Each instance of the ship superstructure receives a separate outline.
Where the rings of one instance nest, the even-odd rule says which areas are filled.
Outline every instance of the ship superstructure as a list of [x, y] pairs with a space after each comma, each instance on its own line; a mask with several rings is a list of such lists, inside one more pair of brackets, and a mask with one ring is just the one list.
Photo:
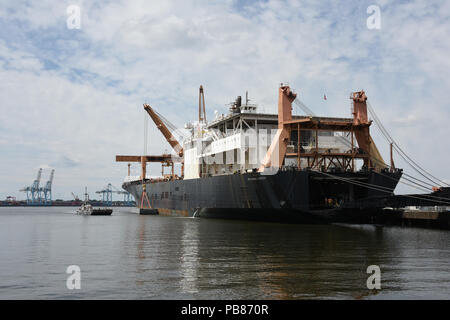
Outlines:
[[[242, 173], [259, 169], [267, 153], [269, 147], [277, 132], [278, 124], [278, 115], [258, 113], [257, 105], [242, 104], [239, 96], [231, 107], [228, 115], [219, 115], [208, 125], [199, 129], [191, 125], [186, 126], [191, 129], [192, 134], [184, 143], [185, 161], [190, 166], [185, 165], [184, 179], [191, 179], [219, 175]], [[320, 130], [317, 137], [310, 131], [306, 131], [302, 134], [300, 144], [302, 150], [306, 153], [310, 153], [316, 150], [323, 152], [330, 150], [343, 153], [349, 150], [346, 137], [336, 135], [331, 131], [324, 131]], [[299, 144], [295, 131], [287, 148], [287, 156], [285, 160], [285, 166], [296, 166], [299, 160], [291, 155], [297, 151]], [[301, 158], [301, 167], [308, 167], [307, 158]], [[311, 117], [299, 116], [294, 116], [293, 119], [302, 121]], [[318, 118], [319, 122], [325, 118]]]

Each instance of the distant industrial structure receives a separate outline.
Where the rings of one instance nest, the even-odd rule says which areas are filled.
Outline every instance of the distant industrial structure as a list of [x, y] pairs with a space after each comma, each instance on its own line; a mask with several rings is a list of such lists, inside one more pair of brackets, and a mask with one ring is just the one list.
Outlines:
[[124, 191], [120, 190], [114, 186], [110, 183], [108, 185], [101, 190], [95, 192], [98, 194], [101, 194], [103, 204], [106, 206], [112, 206], [113, 204], [112, 194], [114, 193], [123, 195], [124, 196], [123, 200], [123, 204], [126, 206], [134, 206], [134, 200], [129, 192]]
[[43, 201], [44, 205], [51, 205], [52, 203], [52, 184], [55, 170], [53, 169], [52, 169], [49, 180], [46, 183], [43, 189], [42, 189]]
[[24, 187], [20, 191], [26, 193], [27, 199], [26, 201], [27, 205], [44, 206], [52, 206], [52, 186], [54, 174], [55, 169], [52, 169], [49, 180], [46, 183], [44, 187], [40, 187], [40, 182], [42, 174], [42, 168], [40, 168], [37, 177], [33, 182], [31, 186]]
[[[26, 200], [16, 200], [16, 198], [12, 196], [8, 196], [4, 201], [0, 201], [0, 206], [78, 206], [82, 204], [82, 200], [77, 195], [72, 192], [73, 200], [64, 200], [58, 199], [54, 201], [52, 198], [52, 187], [55, 170], [52, 168], [48, 181], [41, 187], [41, 180], [43, 169], [39, 168], [36, 179], [30, 185], [19, 190], [26, 193]], [[101, 200], [89, 200], [88, 197], [87, 190], [85, 190], [85, 196], [92, 205], [99, 206], [135, 206], [135, 202], [133, 197], [129, 192], [121, 190], [109, 183], [105, 188], [95, 192], [101, 195]], [[113, 193], [123, 195], [123, 201], [119, 200], [113, 201]]]

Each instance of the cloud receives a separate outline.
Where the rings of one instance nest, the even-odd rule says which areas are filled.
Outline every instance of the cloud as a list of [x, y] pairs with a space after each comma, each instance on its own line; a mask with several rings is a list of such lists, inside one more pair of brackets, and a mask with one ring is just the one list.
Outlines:
[[64, 168], [73, 168], [81, 165], [79, 161], [72, 159], [66, 156], [62, 156], [56, 161], [50, 164], [51, 167]]
[[392, 119], [391, 123], [397, 126], [404, 126], [402, 127], [408, 126], [412, 126], [417, 125], [420, 121], [420, 119], [416, 116], [414, 114], [410, 114], [403, 118]]
[[43, 67], [43, 63], [33, 55], [19, 50], [15, 50], [7, 46], [5, 42], [0, 39], [0, 61], [2, 61], [2, 67], [5, 69], [11, 69], [21, 71], [31, 71], [36, 72], [40, 71]]

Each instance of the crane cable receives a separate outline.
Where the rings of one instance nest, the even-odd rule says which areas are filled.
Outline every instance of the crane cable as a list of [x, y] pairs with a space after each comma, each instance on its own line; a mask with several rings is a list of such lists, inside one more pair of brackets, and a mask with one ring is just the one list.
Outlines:
[[[384, 133], [382, 132], [385, 137], [388, 141], [393, 140], [392, 138], [384, 127], [379, 119], [373, 110], [373, 108], [368, 104], [369, 109], [371, 113], [375, 119], [375, 121], [379, 127], [376, 128], [384, 131]], [[410, 184], [400, 180], [400, 182], [406, 185], [421, 191], [430, 191], [427, 187], [402, 176], [402, 178], [413, 184]], [[314, 112], [304, 104], [299, 98], [294, 100], [295, 105], [303, 110], [307, 115], [311, 116], [315, 116]], [[404, 175], [408, 176], [411, 178], [428, 185], [432, 188], [436, 183], [430, 179], [434, 184], [431, 184], [404, 173]], [[351, 144], [347, 137], [341, 135], [342, 141], [348, 145], [346, 146], [351, 146]], [[379, 163], [378, 159], [371, 157], [372, 160]], [[388, 167], [390, 167], [383, 162], [382, 164]], [[394, 178], [388, 177], [392, 179]]]
[[[419, 190], [428, 192], [430, 190], [425, 187], [419, 187], [411, 185], [405, 182], [399, 181], [405, 184], [415, 188]], [[397, 180], [391, 177], [380, 172], [378, 172], [374, 171], [374, 173], [378, 174], [385, 177], [395, 181], [397, 181]], [[448, 198], [432, 196], [430, 195], [428, 195], [426, 196], [432, 198], [437, 199], [448, 200]], [[421, 185], [413, 181], [406, 178], [404, 178], [404, 179], [413, 183], [417, 185]], [[423, 190], [419, 189], [422, 188]]]
[[[375, 112], [370, 103], [367, 100], [367, 104], [369, 111], [374, 119], [374, 120], [381, 132], [385, 137], [388, 141], [388, 142], [393, 144], [394, 148], [398, 151], [400, 156], [415, 170], [420, 174], [430, 181], [440, 186], [443, 184], [450, 187], [450, 184], [447, 183], [434, 176], [428, 172], [419, 165], [405, 153], [390, 135], [381, 122]], [[441, 183], [436, 183], [437, 180]], [[422, 171], [420, 173], [419, 169]], [[404, 159], [407, 158], [408, 160]], [[435, 179], [436, 181], [432, 180]]]
[[[450, 201], [449, 198], [435, 196], [429, 195], [423, 195], [425, 196], [434, 199], [436, 199]], [[390, 179], [395, 181], [397, 180], [387, 175], [385, 175], [379, 172], [375, 172], [375, 173]], [[408, 183], [402, 182], [403, 183], [407, 185], [409, 185]], [[419, 190], [421, 190], [417, 187], [414, 187]], [[427, 189], [423, 190], [426, 191], [430, 191]]]
[[298, 98], [297, 97], [294, 101], [295, 105], [302, 109], [305, 114], [309, 116], [315, 116], [314, 112], [309, 108]]
[[175, 132], [178, 134], [177, 140], [178, 139], [183, 140], [187, 138], [189, 136], [181, 130], [180, 130], [166, 118], [159, 113], [154, 109], [153, 110], [164, 123], [167, 127], [171, 129], [172, 136]]
[[[307, 116], [311, 116], [311, 117], [315, 116], [314, 112], [309, 108], [300, 100], [298, 96], [293, 101], [297, 107], [299, 107]], [[295, 92], [296, 92], [295, 88], [292, 88], [291, 86], [291, 90]]]
[[[426, 176], [415, 167], [411, 162], [412, 162], [423, 171], [437, 180], [441, 181], [442, 183], [446, 184], [446, 183], [433, 176], [427, 172], [416, 163], [409, 157], [406, 154], [396, 143], [389, 134], [381, 122], [368, 101], [367, 102], [368, 108], [370, 112], [373, 117], [378, 129], [389, 143], [392, 143], [395, 149], [408, 165], [410, 165], [414, 170], [425, 178], [433, 183], [433, 184], [419, 179], [405, 173], [403, 174], [408, 177], [418, 181], [431, 187], [433, 187], [437, 185], [441, 186], [442, 185]], [[415, 182], [404, 177], [402, 178], [424, 188], [425, 186]], [[380, 163], [377, 159], [371, 158], [374, 161]], [[382, 164], [388, 167], [390, 167], [383, 162]], [[343, 139], [346, 139], [346, 137], [342, 136]], [[347, 143], [350, 144], [350, 143], [347, 139]]]
[[[425, 184], [427, 184], [431, 187], [435, 186], [409, 175], [403, 172], [402, 178], [413, 184], [410, 184], [400, 180], [400, 182], [411, 187], [421, 191], [429, 191], [429, 187], [423, 185], [407, 178], [403, 177], [403, 175], [405, 175], [409, 177]], [[343, 138], [340, 140], [349, 147], [351, 147], [351, 143], [352, 142], [348, 141], [348, 138], [340, 134], [339, 138]], [[384, 163], [384, 162], [369, 155], [369, 156], [372, 161], [390, 168], [390, 166]], [[377, 172], [379, 174], [389, 178], [393, 180], [397, 180], [391, 177], [382, 174]]]
[[[449, 185], [437, 178], [432, 175], [425, 170], [416, 163], [409, 157], [406, 154], [397, 144], [392, 138], [381, 122], [368, 101], [367, 102], [368, 108], [376, 123], [377, 127], [387, 140], [388, 142], [393, 144], [395, 148], [399, 153], [400, 156], [415, 170], [420, 174], [433, 183], [433, 184], [421, 180], [417, 178], [404, 173], [402, 173], [412, 179], [401, 176], [402, 178], [410, 183], [403, 182], [400, 178], [400, 182], [406, 185], [421, 191], [430, 191], [426, 186], [422, 185], [425, 184], [432, 187], [436, 184], [440, 185], [440, 184], [424, 175], [405, 158], [407, 158], [415, 165], [424, 172], [430, 176], [444, 184]], [[299, 98], [294, 100], [295, 105], [302, 109], [308, 116], [315, 116], [314, 112], [304, 104]], [[342, 141], [347, 144], [347, 146], [351, 145], [351, 144], [344, 135], [341, 135]], [[380, 164], [381, 161], [372, 157], [370, 159]], [[377, 172], [377, 174], [387, 177], [395, 181], [395, 179]], [[383, 165], [390, 168], [390, 166], [382, 162]], [[416, 180], [424, 184], [418, 183], [410, 179]]]
[[[416, 185], [413, 185], [400, 180], [400, 182], [404, 184], [414, 188], [418, 190], [428, 192], [429, 190], [427, 187], [420, 184], [402, 176], [402, 178], [414, 184]], [[380, 172], [375, 171], [373, 172], [377, 174], [385, 177], [390, 179], [394, 181], [399, 181], [391, 177]], [[443, 200], [448, 201], [448, 198], [434, 196], [430, 195], [425, 196], [434, 199]], [[376, 162], [380, 163], [381, 161], [372, 157], [369, 155], [371, 159], [375, 162]], [[416, 178], [411, 176], [404, 173], [403, 174], [405, 175], [422, 182], [422, 181]], [[387, 165], [383, 163], [385, 162], [382, 163], [388, 167], [390, 167]], [[345, 137], [341, 136], [342, 138], [346, 139]], [[370, 185], [372, 184], [368, 184], [366, 185]]]
[[434, 184], [431, 184], [429, 183], [416, 178], [415, 179], [423, 183], [425, 183], [431, 186], [435, 186], [437, 185], [441, 186], [442, 185], [433, 180], [417, 169], [417, 167], [412, 164], [404, 155], [404, 153], [402, 154], [398, 149], [394, 142], [391, 142], [384, 132], [381, 130], [379, 126], [377, 126], [377, 129], [384, 135], [388, 142], [388, 143], [392, 143], [395, 150], [397, 151], [399, 155], [412, 169], [418, 173], [423, 177], [429, 181], [430, 181]]
[[[450, 184], [447, 183], [434, 176], [428, 172], [419, 165], [406, 154], [389, 134], [376, 114], [368, 100], [367, 104], [369, 111], [374, 119], [374, 120], [377, 125], [377, 127], [390, 144], [391, 142], [394, 147], [399, 154], [407, 164], [411, 166], [415, 171], [425, 178], [433, 183], [433, 184], [426, 182], [409, 175], [405, 174], [411, 178], [428, 185], [432, 187], [436, 185], [440, 186], [445, 185], [450, 187]], [[297, 98], [293, 102], [304, 111], [307, 115], [311, 116], [315, 116], [312, 110], [305, 105], [301, 100]], [[408, 179], [404, 178], [405, 179], [424, 188], [424, 186], [420, 184], [414, 182]], [[344, 139], [346, 137], [342, 136]], [[425, 174], [421, 173], [424, 172]], [[432, 177], [433, 179], [429, 178]]]

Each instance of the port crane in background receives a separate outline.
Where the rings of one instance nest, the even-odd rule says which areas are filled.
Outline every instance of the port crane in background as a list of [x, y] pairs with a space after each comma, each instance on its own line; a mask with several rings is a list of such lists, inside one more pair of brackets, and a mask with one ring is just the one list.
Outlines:
[[80, 201], [79, 197], [72, 192], [71, 193], [75, 201]]
[[79, 205], [82, 203], [82, 202], [79, 197], [79, 196], [75, 194], [72, 192], [71, 193], [71, 194], [74, 199], [74, 204]]
[[112, 206], [112, 186], [110, 182], [106, 187], [101, 190], [95, 192], [98, 194], [101, 194], [102, 196], [102, 201], [104, 205], [108, 206]]
[[103, 205], [108, 206], [112, 206], [113, 202], [113, 201], [112, 197], [113, 193], [120, 194], [124, 196], [124, 205], [129, 206], [133, 205], [133, 202], [132, 195], [128, 192], [120, 190], [114, 186], [110, 183], [108, 185], [101, 190], [95, 192], [98, 194], [101, 194]]
[[114, 188], [113, 193], [115, 193], [121, 195], [123, 195], [123, 202], [125, 206], [133, 206], [133, 202], [134, 202], [133, 196], [129, 192], [122, 190], [120, 190], [116, 187], [112, 185], [113, 190]]
[[42, 174], [43, 169], [41, 167], [38, 172], [37, 178], [33, 181], [32, 185], [25, 187], [20, 190], [22, 192], [26, 192], [27, 198], [27, 205], [40, 205], [47, 206], [52, 204], [52, 185], [54, 174], [55, 169], [52, 169], [49, 179], [44, 187], [40, 187], [40, 182]]

